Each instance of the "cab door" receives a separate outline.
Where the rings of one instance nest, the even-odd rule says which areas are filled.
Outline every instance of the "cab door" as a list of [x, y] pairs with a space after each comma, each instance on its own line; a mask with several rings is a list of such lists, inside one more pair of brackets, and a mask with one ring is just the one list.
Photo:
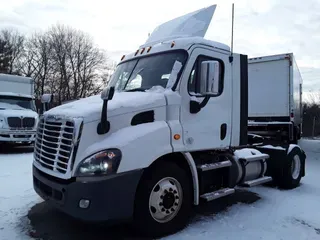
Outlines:
[[[180, 89], [180, 93], [182, 97], [181, 118], [180, 118], [183, 134], [183, 141], [187, 151], [193, 151], [211, 149], [215, 149], [228, 148], [230, 145], [231, 134], [232, 128], [231, 124], [232, 114], [232, 97], [231, 99], [232, 88], [230, 71], [229, 54], [221, 50], [213, 51], [212, 49], [203, 47], [197, 47], [192, 52], [182, 78]], [[219, 91], [217, 94], [207, 97], [200, 94], [200, 77], [201, 63], [204, 61], [212, 61], [210, 60], [219, 61], [219, 84]], [[199, 102], [202, 107], [197, 113], [194, 107], [200, 104], [195, 104], [194, 101]]]

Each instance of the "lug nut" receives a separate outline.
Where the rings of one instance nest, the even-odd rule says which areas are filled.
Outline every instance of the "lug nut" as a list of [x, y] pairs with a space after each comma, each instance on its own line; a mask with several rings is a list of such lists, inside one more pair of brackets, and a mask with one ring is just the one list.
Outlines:
[[176, 206], [178, 206], [178, 203], [173, 204]]
[[162, 199], [165, 197], [162, 195], [159, 197]]
[[175, 211], [174, 208], [171, 208], [171, 211], [174, 212]]
[[168, 190], [171, 192], [174, 190], [171, 188]]
[[165, 212], [165, 208], [162, 208], [161, 211], [164, 212]]
[[166, 212], [168, 215], [170, 213], [168, 209]]
[[161, 206], [163, 206], [163, 203], [161, 202], [158, 204]]
[[179, 196], [175, 196], [176, 199], [179, 199]]
[[164, 190], [164, 193], [167, 194], [169, 192], [166, 190]]
[[172, 192], [175, 194], [177, 194], [177, 191], [175, 190]]

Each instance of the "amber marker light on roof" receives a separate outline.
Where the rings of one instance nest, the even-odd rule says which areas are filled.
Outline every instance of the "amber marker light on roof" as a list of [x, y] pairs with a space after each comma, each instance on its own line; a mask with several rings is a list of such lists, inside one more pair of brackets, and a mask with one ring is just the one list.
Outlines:
[[173, 41], [171, 45], [171, 49], [172, 48], [175, 46], [175, 42]]
[[152, 47], [150, 47], [152, 46], [148, 47], [147, 53], [149, 53]]
[[121, 59], [121, 62], [125, 57], [125, 55], [123, 55]]

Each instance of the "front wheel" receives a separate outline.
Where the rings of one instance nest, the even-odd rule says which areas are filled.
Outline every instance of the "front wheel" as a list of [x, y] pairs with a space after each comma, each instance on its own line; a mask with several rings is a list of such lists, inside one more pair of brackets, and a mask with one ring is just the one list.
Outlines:
[[147, 170], [140, 183], [137, 192], [135, 202], [134, 220], [133, 224], [137, 230], [145, 235], [153, 237], [160, 237], [180, 230], [185, 227], [189, 219], [192, 202], [192, 186], [186, 172], [174, 163], [167, 162], [158, 164], [152, 168]]

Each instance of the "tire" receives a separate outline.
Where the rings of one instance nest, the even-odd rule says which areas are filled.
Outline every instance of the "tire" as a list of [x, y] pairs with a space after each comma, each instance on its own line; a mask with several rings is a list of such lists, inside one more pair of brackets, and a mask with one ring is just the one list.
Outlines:
[[299, 186], [304, 170], [304, 159], [305, 157], [301, 151], [302, 150], [298, 147], [294, 147], [287, 157], [285, 161], [286, 161], [283, 168], [282, 176], [275, 176], [275, 181], [280, 188], [287, 189], [293, 189]]
[[[192, 192], [192, 184], [186, 172], [181, 168], [175, 164], [170, 162], [163, 162], [165, 163], [158, 164], [147, 170], [140, 183], [136, 195], [134, 212], [133, 227], [140, 233], [149, 237], [161, 237], [178, 231], [184, 228], [187, 224], [190, 218], [193, 197]], [[164, 217], [163, 213], [170, 215]]]

